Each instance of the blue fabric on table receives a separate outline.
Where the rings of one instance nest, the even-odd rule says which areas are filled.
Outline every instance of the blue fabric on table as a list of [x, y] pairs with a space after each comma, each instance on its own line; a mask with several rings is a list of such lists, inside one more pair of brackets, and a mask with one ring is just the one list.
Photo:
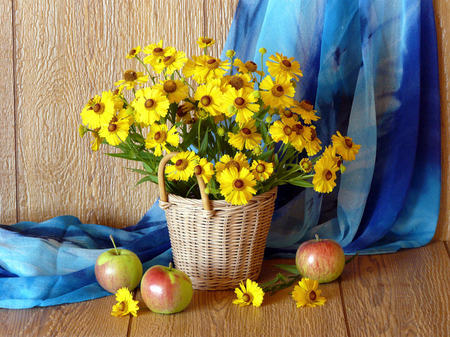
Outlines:
[[[269, 54], [281, 52], [300, 61], [304, 75], [298, 86], [298, 98], [313, 100], [322, 118], [318, 124], [319, 135], [324, 142], [337, 130], [352, 137], [362, 147], [355, 161], [347, 163], [347, 172], [342, 175], [334, 192], [323, 197], [313, 191], [284, 185], [280, 189], [267, 246], [267, 257], [292, 257], [298, 245], [316, 234], [337, 240], [344, 246], [347, 253], [368, 253], [391, 252], [403, 248], [424, 245], [433, 237], [437, 221], [440, 193], [440, 116], [436, 41], [432, 1], [355, 1], [324, 0], [294, 1], [266, 0], [258, 1], [240, 0], [225, 49], [235, 49], [241, 59], [261, 63], [257, 50], [264, 46]], [[137, 225], [122, 229], [82, 223], [74, 216], [61, 216], [41, 223], [23, 222], [10, 226], [0, 226], [0, 308], [25, 308], [83, 301], [109, 295], [95, 281], [94, 264], [98, 255], [112, 247], [108, 235], [113, 235], [118, 245], [133, 251], [140, 257], [145, 269], [154, 264], [168, 264], [172, 257], [164, 213], [156, 202]]]
[[261, 66], [258, 48], [267, 48], [267, 56], [279, 52], [300, 62], [304, 76], [299, 82], [296, 98], [313, 101], [322, 119], [317, 123], [319, 138], [327, 145], [332, 134], [337, 130], [353, 138], [362, 147], [356, 161], [346, 163], [347, 170], [338, 181], [338, 188], [329, 195], [322, 196], [310, 190], [281, 186], [274, 217], [268, 239], [266, 256], [292, 256], [299, 244], [317, 235], [338, 240], [347, 253], [369, 253], [392, 252], [402, 248], [421, 246], [430, 241], [434, 234], [438, 218], [440, 195], [440, 115], [437, 49], [432, 1], [408, 0], [375, 1], [305, 0], [289, 1], [271, 0], [240, 0], [224, 51], [232, 48], [243, 61], [252, 60]]

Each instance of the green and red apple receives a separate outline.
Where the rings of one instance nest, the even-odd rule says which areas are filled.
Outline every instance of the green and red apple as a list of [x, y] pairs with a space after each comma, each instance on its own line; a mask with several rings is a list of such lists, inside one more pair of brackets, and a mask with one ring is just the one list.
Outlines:
[[320, 283], [326, 283], [331, 282], [338, 278], [342, 274], [345, 264], [345, 256], [342, 247], [335, 241], [327, 239], [319, 239], [316, 235], [316, 239], [307, 241], [300, 245], [296, 253], [296, 265], [300, 274], [305, 277], [316, 280]]
[[191, 301], [193, 293], [192, 283], [189, 277], [183, 272], [174, 268], [173, 269], [171, 263], [169, 267], [158, 265], [156, 265], [147, 270], [142, 279], [140, 289], [144, 302], [151, 311], [162, 314], [170, 314], [182, 311], [188, 306]]

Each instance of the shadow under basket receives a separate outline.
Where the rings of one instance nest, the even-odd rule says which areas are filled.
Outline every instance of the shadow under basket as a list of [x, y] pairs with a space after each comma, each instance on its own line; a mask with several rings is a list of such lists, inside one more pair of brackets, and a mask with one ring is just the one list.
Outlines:
[[190, 277], [194, 289], [203, 290], [222, 290], [234, 288], [242, 281], [248, 278], [256, 281], [260, 273], [266, 241], [272, 218], [277, 191], [276, 187], [265, 193], [253, 197], [248, 204], [240, 206], [232, 205], [223, 200], [210, 201], [204, 191], [205, 185], [202, 178], [198, 177], [202, 199], [192, 199], [166, 193], [164, 181], [164, 172], [165, 164], [177, 153], [170, 153], [161, 160], [159, 170], [160, 206], [165, 210], [175, 266], [184, 272]]

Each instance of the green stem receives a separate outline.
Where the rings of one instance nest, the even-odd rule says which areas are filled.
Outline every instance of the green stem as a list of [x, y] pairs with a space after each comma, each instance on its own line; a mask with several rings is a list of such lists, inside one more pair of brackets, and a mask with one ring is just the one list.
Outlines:
[[199, 119], [198, 128], [198, 151], [200, 150], [201, 140], [200, 134], [201, 132], [201, 127], [202, 119]]
[[113, 238], [111, 234], [109, 237], [113, 244], [116, 254], [116, 255], [120, 255], [120, 254], [117, 248]]
[[154, 84], [156, 83], [154, 77], [152, 76], [150, 71], [145, 63], [137, 56], [134, 57], [143, 65], [147, 72], [153, 83]]

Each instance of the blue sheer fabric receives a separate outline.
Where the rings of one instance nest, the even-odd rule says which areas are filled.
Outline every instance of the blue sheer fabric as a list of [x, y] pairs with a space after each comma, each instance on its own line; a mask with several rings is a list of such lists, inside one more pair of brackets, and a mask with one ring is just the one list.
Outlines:
[[371, 253], [392, 252], [402, 248], [421, 246], [430, 241], [434, 234], [438, 218], [440, 193], [440, 111], [436, 35], [431, 1], [409, 0], [374, 1], [306, 0], [289, 1], [269, 0], [240, 0], [224, 51], [232, 48], [243, 61], [252, 60], [261, 65], [258, 49], [264, 47], [268, 52], [266, 56], [279, 52], [300, 62], [304, 76], [299, 82], [296, 98], [313, 101], [322, 119], [318, 123], [318, 137], [327, 145], [332, 134], [337, 130], [353, 138], [355, 142], [362, 145], [356, 161], [346, 163], [347, 170], [338, 181], [338, 186], [332, 194], [323, 196], [311, 191], [288, 187], [280, 188], [278, 202], [267, 244], [267, 256], [291, 256], [302, 241], [313, 238], [315, 234], [338, 241], [347, 253]]
[[[355, 142], [362, 145], [356, 160], [347, 164], [347, 172], [342, 175], [334, 192], [323, 197], [311, 190], [303, 190], [289, 186], [281, 187], [267, 245], [267, 256], [292, 256], [299, 244], [318, 233], [322, 237], [335, 239], [343, 245], [347, 253], [368, 253], [391, 252], [403, 248], [424, 245], [433, 237], [438, 217], [440, 192], [440, 116], [436, 41], [432, 1], [361, 1], [317, 0], [311, 1], [241, 0], [224, 50], [235, 49], [241, 59], [261, 62], [257, 50], [264, 46], [270, 54], [280, 52], [301, 62], [304, 75], [298, 87], [298, 97], [314, 101], [322, 118], [318, 126], [320, 139], [326, 142], [336, 130], [353, 137]], [[171, 259], [170, 243], [164, 215], [156, 202], [137, 225], [123, 229], [81, 223], [77, 218], [70, 216], [58, 217], [41, 223], [23, 222], [10, 226], [0, 226], [0, 308], [25, 308], [83, 301], [109, 295], [95, 281], [94, 264], [98, 255], [111, 247], [108, 236], [112, 233], [118, 245], [134, 251], [144, 263], [144, 269], [155, 264], [167, 264]]]

